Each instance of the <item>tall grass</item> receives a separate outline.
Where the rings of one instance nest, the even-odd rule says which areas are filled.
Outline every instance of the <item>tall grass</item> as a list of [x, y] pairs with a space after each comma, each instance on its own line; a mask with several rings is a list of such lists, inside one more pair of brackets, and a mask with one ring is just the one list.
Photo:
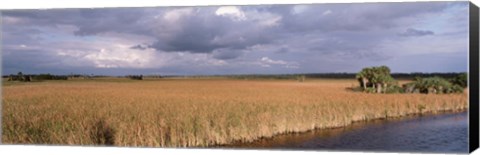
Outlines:
[[60, 144], [170, 147], [206, 146], [231, 143], [235, 141], [250, 141], [260, 138], [288, 132], [300, 132], [314, 129], [344, 126], [356, 121], [390, 117], [397, 117], [415, 113], [436, 112], [447, 110], [462, 110], [467, 108], [467, 94], [368, 94], [349, 91], [346, 88], [356, 84], [355, 80], [309, 80], [304, 82], [273, 80], [235, 80], [217, 79], [211, 80], [189, 79], [123, 82], [45, 82], [41, 83], [3, 86], [2, 108], [2, 143], [13, 144]]

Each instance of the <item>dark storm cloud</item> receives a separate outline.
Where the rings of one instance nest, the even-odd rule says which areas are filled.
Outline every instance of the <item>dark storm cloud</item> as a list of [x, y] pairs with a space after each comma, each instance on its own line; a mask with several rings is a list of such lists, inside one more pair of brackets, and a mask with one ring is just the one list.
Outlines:
[[[157, 41], [148, 46], [160, 51], [171, 52], [210, 53], [215, 49], [226, 48], [243, 49], [252, 45], [266, 43], [273, 38], [271, 31], [266, 29], [259, 28], [250, 21], [233, 21], [227, 17], [215, 16], [215, 11], [218, 7], [200, 7], [191, 12], [187, 15], [181, 15], [174, 25], [171, 25], [166, 19], [162, 18], [168, 11], [174, 11], [181, 8], [141, 8], [93, 9], [70, 9], [48, 10], [14, 10], [5, 12], [3, 16], [17, 18], [22, 26], [30, 25], [50, 27], [54, 27], [60, 25], [73, 25], [78, 29], [73, 34], [82, 36], [91, 35], [95, 35], [108, 32], [131, 33], [154, 37]], [[172, 30], [173, 26], [176, 30]]]
[[409, 37], [415, 36], [419, 36], [434, 35], [434, 32], [426, 30], [419, 30], [411, 28], [408, 28], [405, 32], [399, 33], [400, 36]]
[[[345, 65], [349, 64], [372, 64], [372, 62], [385, 63], [399, 55], [399, 51], [409, 51], [412, 58], [417, 50], [426, 53], [462, 51], [468, 30], [466, 29], [468, 8], [468, 2], [422, 2], [418, 3], [381, 3], [298, 5], [275, 5], [224, 7], [174, 7], [140, 8], [58, 9], [48, 10], [12, 10], [2, 11], [3, 23], [2, 27], [4, 59], [4, 69], [9, 70], [26, 69], [36, 65], [50, 70], [66, 71], [68, 67], [84, 71], [90, 69], [99, 71], [97, 67], [106, 67], [118, 74], [122, 68], [127, 70], [158, 71], [160, 67], [169, 72], [190, 73], [203, 70], [218, 70], [214, 73], [230, 72], [234, 69], [243, 72], [307, 72], [344, 70], [349, 71], [357, 70], [361, 65]], [[281, 63], [266, 65], [264, 60]], [[436, 43], [446, 47], [433, 48]], [[251, 67], [242, 69], [234, 66]], [[422, 47], [430, 44], [429, 48]]]
[[[177, 28], [172, 35], [172, 31], [160, 29], [156, 31], [159, 35], [157, 37], [157, 41], [153, 43], [150, 47], [154, 48], [160, 51], [171, 52], [211, 53], [215, 50], [224, 48], [237, 49], [244, 49], [252, 45], [269, 43], [275, 36], [272, 29], [262, 28], [258, 27], [253, 21], [236, 21], [226, 17], [220, 16], [215, 16], [215, 10], [218, 8], [203, 8], [199, 9], [196, 9], [194, 13], [189, 13], [189, 15], [183, 15], [176, 20], [177, 24], [173, 26]], [[166, 27], [170, 25], [159, 24], [163, 27]]]

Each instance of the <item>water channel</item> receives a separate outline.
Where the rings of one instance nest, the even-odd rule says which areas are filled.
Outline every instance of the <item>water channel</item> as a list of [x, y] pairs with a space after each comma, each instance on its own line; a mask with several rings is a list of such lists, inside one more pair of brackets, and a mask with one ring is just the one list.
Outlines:
[[258, 140], [251, 143], [240, 143], [227, 147], [240, 148], [269, 149], [298, 150], [317, 150], [346, 151], [394, 152], [419, 152], [442, 153], [468, 153], [468, 112], [461, 112], [459, 113], [429, 114], [421, 116], [410, 116], [394, 119], [388, 119], [354, 123], [346, 127], [332, 129], [316, 130], [303, 133], [278, 135], [272, 138]]

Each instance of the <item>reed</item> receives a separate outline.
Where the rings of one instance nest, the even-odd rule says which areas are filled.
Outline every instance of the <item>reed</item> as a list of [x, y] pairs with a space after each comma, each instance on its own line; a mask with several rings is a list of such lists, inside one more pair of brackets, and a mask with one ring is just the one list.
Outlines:
[[248, 80], [214, 79], [163, 79], [159, 80], [129, 81], [125, 82], [107, 81], [42, 82], [25, 84], [8, 84], [3, 86], [2, 103], [2, 142], [8, 144], [42, 144], [97, 145], [164, 147], [185, 147], [196, 146], [203, 147], [242, 141], [246, 142], [283, 133], [304, 131], [316, 129], [345, 126], [355, 121], [359, 121], [389, 117], [397, 117], [413, 114], [451, 110], [463, 110], [468, 108], [467, 94], [371, 94], [349, 91], [347, 88], [358, 83], [354, 80], [309, 80], [302, 82], [283, 80]]

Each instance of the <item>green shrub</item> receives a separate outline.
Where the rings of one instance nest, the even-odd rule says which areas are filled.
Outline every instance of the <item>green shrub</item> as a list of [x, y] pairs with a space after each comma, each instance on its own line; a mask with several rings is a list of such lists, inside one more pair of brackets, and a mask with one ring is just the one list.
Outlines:
[[401, 87], [397, 85], [394, 85], [390, 86], [387, 88], [385, 93], [389, 94], [394, 93], [405, 93], [404, 89]]
[[462, 93], [463, 91], [463, 87], [459, 85], [455, 84], [453, 84], [450, 82], [440, 77], [431, 77], [429, 78], [416, 78], [414, 82], [406, 84], [404, 84], [404, 87], [405, 91], [410, 92], [407, 89], [413, 85], [414, 89], [418, 89], [420, 93], [427, 93], [425, 94], [431, 93], [435, 93], [439, 94], [446, 93]]
[[460, 74], [457, 76], [451, 79], [450, 80], [451, 83], [455, 85], [458, 85], [464, 88], [466, 88], [468, 84], [468, 77], [467, 73], [463, 73], [461, 74]]
[[462, 86], [456, 85], [454, 85], [451, 87], [452, 93], [463, 93], [464, 88]]

